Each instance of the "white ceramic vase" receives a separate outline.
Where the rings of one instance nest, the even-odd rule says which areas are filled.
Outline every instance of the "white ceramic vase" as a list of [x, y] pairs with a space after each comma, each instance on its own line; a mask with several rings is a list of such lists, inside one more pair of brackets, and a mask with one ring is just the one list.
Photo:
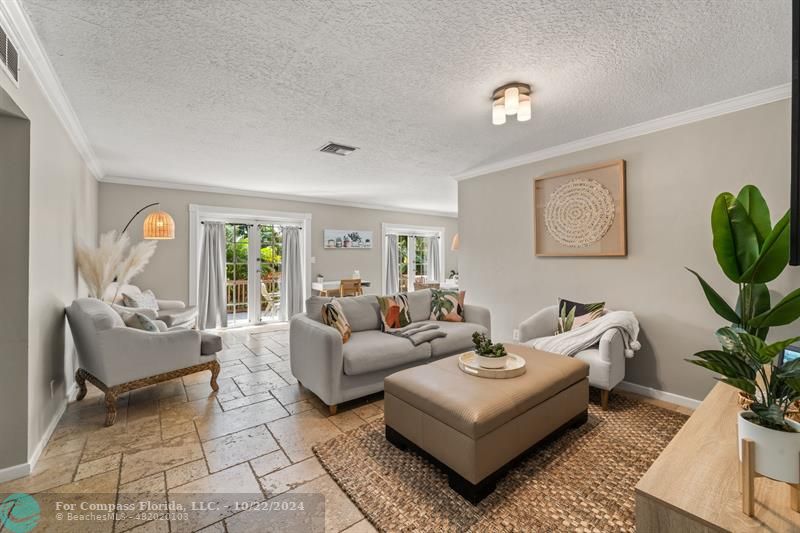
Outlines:
[[497, 369], [504, 368], [508, 359], [508, 356], [496, 357], [488, 357], [482, 356], [476, 353], [475, 355], [479, 365], [483, 368], [492, 369]]
[[[775, 480], [793, 484], [800, 483], [800, 433], [794, 433], [775, 430], [763, 427], [748, 420], [742, 416], [750, 411], [741, 411], [738, 415], [738, 445], [740, 462], [742, 457], [742, 439], [747, 439], [754, 442], [755, 460], [755, 472]], [[785, 421], [800, 432], [800, 424], [788, 419]]]

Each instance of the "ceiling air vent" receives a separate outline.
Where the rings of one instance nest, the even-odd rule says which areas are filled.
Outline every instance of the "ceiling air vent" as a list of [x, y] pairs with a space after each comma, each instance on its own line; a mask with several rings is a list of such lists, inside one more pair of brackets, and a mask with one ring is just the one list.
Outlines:
[[7, 34], [4, 29], [0, 26], [0, 62], [12, 79], [16, 82], [18, 82], [18, 53], [16, 48], [9, 39]]
[[358, 149], [358, 148], [348, 146], [330, 142], [319, 149], [320, 152], [334, 154], [334, 155], [345, 156], [349, 154]]

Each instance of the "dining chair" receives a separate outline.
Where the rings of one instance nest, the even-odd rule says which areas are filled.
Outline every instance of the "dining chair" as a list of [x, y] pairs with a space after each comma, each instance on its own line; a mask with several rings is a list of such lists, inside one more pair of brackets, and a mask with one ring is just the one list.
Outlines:
[[363, 291], [361, 283], [361, 279], [341, 279], [340, 282], [340, 286], [339, 290], [340, 294], [340, 297], [352, 296], [356, 296], [363, 295]]

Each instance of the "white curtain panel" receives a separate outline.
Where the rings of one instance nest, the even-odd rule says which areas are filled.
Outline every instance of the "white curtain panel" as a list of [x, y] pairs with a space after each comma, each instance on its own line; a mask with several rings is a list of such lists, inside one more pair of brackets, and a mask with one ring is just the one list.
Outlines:
[[225, 289], [226, 284], [225, 261], [225, 228], [223, 223], [215, 222], [205, 222], [203, 226], [203, 237], [200, 256], [198, 306], [198, 328], [203, 329], [227, 326], [226, 300]]
[[399, 292], [398, 247], [398, 235], [390, 234], [386, 236], [387, 253], [386, 276], [385, 284], [386, 290], [386, 294], [391, 295]]
[[428, 275], [427, 280], [429, 282], [434, 282], [439, 281], [440, 263], [440, 254], [439, 237], [432, 237], [428, 239], [428, 260], [427, 271]]
[[296, 227], [284, 227], [283, 232], [283, 252], [281, 262], [281, 277], [280, 286], [282, 319], [286, 320], [303, 311], [303, 298], [302, 253], [301, 249], [300, 228]]

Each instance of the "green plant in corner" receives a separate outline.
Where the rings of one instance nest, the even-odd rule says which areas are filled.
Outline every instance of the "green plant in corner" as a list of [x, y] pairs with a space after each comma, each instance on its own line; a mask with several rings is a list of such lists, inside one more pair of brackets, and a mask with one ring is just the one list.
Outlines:
[[777, 278], [787, 266], [789, 258], [789, 211], [772, 228], [769, 208], [757, 187], [747, 184], [736, 197], [727, 192], [720, 194], [714, 202], [711, 218], [713, 245], [717, 260], [723, 272], [732, 282], [737, 284], [739, 293], [735, 309], [695, 271], [687, 268], [697, 278], [710, 305], [717, 314], [732, 324], [761, 339], [765, 339], [770, 327], [789, 324], [800, 317], [800, 289], [794, 290], [772, 307], [767, 284]]
[[503, 357], [507, 355], [507, 352], [504, 346], [500, 343], [492, 344], [491, 339], [485, 335], [476, 331], [472, 336], [473, 343], [475, 347], [475, 352], [479, 355], [484, 357], [495, 358]]
[[753, 422], [765, 427], [786, 431], [793, 431], [784, 421], [785, 410], [800, 397], [800, 362], [794, 361], [778, 368], [774, 363], [775, 357], [798, 338], [769, 344], [765, 342], [770, 327], [789, 324], [800, 317], [800, 289], [795, 289], [772, 307], [767, 283], [777, 278], [787, 266], [789, 258], [789, 212], [785, 214], [773, 227], [768, 206], [758, 188], [747, 184], [736, 197], [727, 192], [718, 195], [712, 208], [711, 221], [714, 249], [717, 261], [723, 272], [738, 288], [738, 298], [734, 308], [694, 270], [686, 269], [696, 276], [712, 309], [732, 325], [716, 331], [723, 350], [707, 350], [696, 353], [689, 362], [721, 374], [721, 380], [747, 393], [753, 401], [751, 408]]

